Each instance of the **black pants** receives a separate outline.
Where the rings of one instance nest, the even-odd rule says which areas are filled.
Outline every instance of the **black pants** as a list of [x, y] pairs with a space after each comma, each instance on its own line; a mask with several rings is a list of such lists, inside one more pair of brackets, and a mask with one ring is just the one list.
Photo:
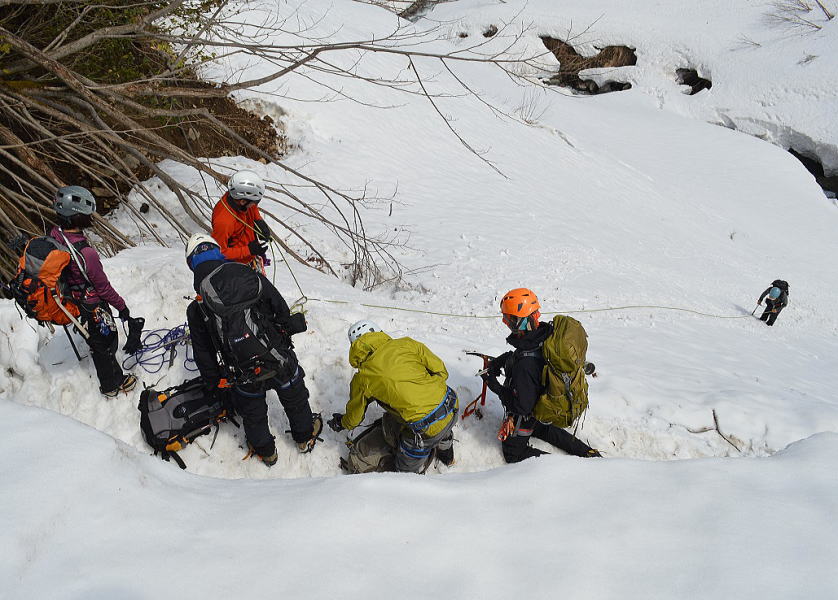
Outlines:
[[309, 393], [305, 385], [303, 368], [299, 367], [297, 375], [289, 384], [273, 379], [267, 381], [235, 387], [232, 394], [235, 410], [241, 418], [247, 441], [259, 456], [269, 456], [276, 452], [275, 439], [271, 433], [268, 422], [266, 393], [267, 389], [275, 390], [289, 420], [292, 438], [298, 443], [308, 441], [313, 433], [312, 413], [309, 402]]
[[521, 420], [514, 433], [502, 442], [502, 447], [504, 458], [507, 463], [516, 463], [525, 459], [546, 454], [546, 452], [529, 446], [530, 437], [535, 437], [542, 440], [571, 455], [583, 457], [591, 456], [592, 448], [565, 430], [552, 425], [544, 424], [538, 421], [533, 417]]
[[89, 336], [86, 340], [95, 368], [102, 392], [110, 392], [116, 390], [123, 381], [124, 374], [116, 358], [118, 343], [118, 333], [115, 326], [109, 333], [102, 333], [101, 323], [96, 320], [94, 312], [97, 308], [101, 311], [106, 311], [110, 315], [110, 310], [107, 304], [103, 303], [96, 306], [83, 306], [80, 311], [80, 320], [88, 332]]
[[783, 307], [775, 304], [771, 299], [766, 299], [766, 307], [759, 320], [766, 322], [768, 326], [772, 326], [776, 320]]

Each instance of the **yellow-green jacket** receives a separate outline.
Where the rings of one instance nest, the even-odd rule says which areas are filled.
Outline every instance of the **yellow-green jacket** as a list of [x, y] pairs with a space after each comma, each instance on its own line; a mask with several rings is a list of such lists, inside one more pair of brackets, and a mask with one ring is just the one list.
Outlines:
[[[423, 344], [407, 337], [394, 339], [383, 332], [369, 332], [356, 339], [350, 347], [349, 356], [350, 365], [358, 370], [351, 380], [350, 395], [341, 424], [347, 429], [353, 429], [363, 421], [368, 403], [376, 401], [386, 410], [404, 422], [413, 422], [421, 420], [438, 407], [446, 395], [448, 373], [444, 363]], [[431, 425], [423, 435], [433, 437], [456, 415], [452, 412], [444, 418]]]

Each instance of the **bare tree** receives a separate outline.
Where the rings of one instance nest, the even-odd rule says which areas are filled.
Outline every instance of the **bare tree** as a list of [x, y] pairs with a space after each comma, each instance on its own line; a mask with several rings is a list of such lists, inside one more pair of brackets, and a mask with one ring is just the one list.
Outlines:
[[771, 4], [771, 11], [768, 15], [769, 20], [781, 25], [806, 30], [822, 30], [822, 23], [818, 22], [818, 13], [822, 15], [826, 22], [834, 18], [833, 12], [828, 9], [823, 0], [777, 0]]
[[[285, 163], [276, 147], [256, 142], [221, 115], [215, 102], [229, 102], [230, 93], [266, 84], [296, 74], [321, 83], [329, 92], [341, 94], [326, 83], [330, 78], [345, 77], [427, 98], [447, 126], [469, 151], [493, 166], [459, 134], [437, 106], [440, 96], [428, 90], [428, 76], [420, 64], [435, 61], [463, 85], [463, 94], [475, 93], [450, 68], [455, 62], [485, 62], [516, 76], [522, 63], [534, 62], [538, 57], [510, 57], [505, 53], [514, 43], [496, 52], [485, 51], [486, 40], [445, 54], [420, 51], [418, 43], [441, 35], [437, 29], [419, 30], [398, 26], [386, 37], [335, 43], [308, 33], [302, 26], [278, 19], [256, 24], [247, 23], [240, 4], [231, 0], [118, 0], [104, 5], [92, 0], [0, 0], [0, 201], [0, 232], [39, 233], [54, 217], [50, 207], [53, 189], [66, 183], [85, 182], [100, 195], [116, 198], [133, 189], [184, 238], [192, 227], [179, 221], [142, 182], [143, 177], [156, 176], [176, 195], [182, 208], [195, 223], [206, 227], [212, 199], [172, 178], [159, 164], [167, 159], [192, 167], [214, 182], [224, 184], [229, 176], [191, 146], [195, 131], [213, 132], [242, 154], [279, 167], [287, 179], [270, 185], [267, 196], [301, 218], [317, 221], [333, 233], [351, 253], [347, 274], [351, 281], [369, 287], [401, 276], [402, 268], [392, 251], [399, 240], [369, 236], [362, 219], [362, 209], [377, 200], [365, 190], [350, 190], [309, 176]], [[265, 76], [231, 83], [209, 84], [197, 77], [203, 65], [244, 53], [276, 68]], [[361, 76], [332, 57], [349, 54], [360, 62], [364, 56], [381, 53], [399, 56], [407, 69], [396, 78]], [[343, 272], [292, 226], [275, 217], [290, 241], [279, 241], [296, 259], [336, 275]], [[96, 219], [96, 230], [110, 252], [132, 245], [130, 238], [103, 219]], [[129, 206], [141, 228], [160, 243], [165, 243], [142, 214]], [[14, 255], [3, 246], [2, 274], [9, 276]], [[272, 40], [278, 32], [288, 33], [294, 44], [277, 46]]]

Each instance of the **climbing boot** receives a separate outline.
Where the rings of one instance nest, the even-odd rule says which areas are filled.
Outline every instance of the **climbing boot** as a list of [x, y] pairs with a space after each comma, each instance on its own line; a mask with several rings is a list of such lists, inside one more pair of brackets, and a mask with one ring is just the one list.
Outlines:
[[125, 375], [120, 385], [116, 389], [109, 391], [100, 390], [105, 397], [109, 398], [113, 398], [122, 392], [128, 392], [134, 389], [138, 381], [135, 375], [129, 373]]
[[453, 443], [452, 446], [445, 450], [441, 450], [437, 447], [436, 456], [437, 460], [438, 460], [447, 467], [452, 467], [455, 463], [455, 459], [453, 447]]
[[319, 436], [323, 428], [323, 422], [320, 413], [312, 413], [313, 432], [311, 438], [303, 442], [298, 442], [297, 445], [300, 454], [310, 453], [316, 444], [320, 440]]
[[258, 456], [260, 460], [264, 463], [266, 467], [272, 467], [277, 462], [278, 458], [277, 452], [275, 451], [269, 456]]

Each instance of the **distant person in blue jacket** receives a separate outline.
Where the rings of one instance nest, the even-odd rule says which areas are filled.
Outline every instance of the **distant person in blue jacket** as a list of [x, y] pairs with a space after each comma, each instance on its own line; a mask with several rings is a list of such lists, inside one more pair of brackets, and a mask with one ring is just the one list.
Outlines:
[[779, 314], [788, 304], [788, 282], [781, 280], [774, 280], [770, 286], [759, 297], [758, 304], [762, 304], [764, 298], [767, 306], [759, 319], [764, 322], [769, 326], [773, 326]]

